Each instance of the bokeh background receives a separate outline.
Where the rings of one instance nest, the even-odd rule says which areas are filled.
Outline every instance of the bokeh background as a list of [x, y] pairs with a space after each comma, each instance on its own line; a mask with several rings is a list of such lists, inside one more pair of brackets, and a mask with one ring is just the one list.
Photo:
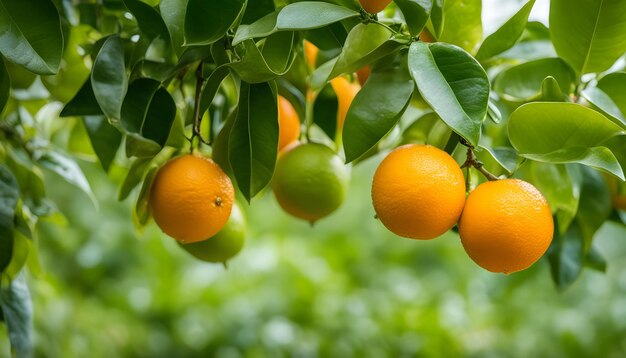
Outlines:
[[[186, 357], [205, 356], [228, 357], [385, 357], [569, 357], [626, 357], [626, 228], [607, 222], [593, 243], [609, 262], [606, 274], [587, 269], [570, 288], [560, 293], [551, 281], [548, 265], [543, 259], [528, 270], [508, 276], [483, 271], [467, 257], [456, 234], [450, 233], [433, 241], [419, 242], [393, 236], [375, 219], [370, 200], [370, 181], [381, 156], [376, 156], [353, 168], [351, 186], [347, 201], [338, 212], [312, 227], [281, 212], [270, 192], [252, 201], [252, 206], [242, 205], [247, 217], [248, 233], [244, 250], [226, 267], [197, 261], [151, 224], [142, 232], [136, 231], [131, 218], [132, 197], [121, 203], [115, 199], [126, 168], [117, 166], [107, 176], [96, 163], [80, 161], [100, 204], [97, 210], [87, 197], [58, 178], [47, 175], [49, 192], [66, 219], [59, 216], [39, 224], [39, 255], [43, 272], [27, 276], [34, 302], [36, 355], [44, 357]], [[515, 0], [484, 0], [485, 33], [495, 30], [521, 3]], [[548, 1], [539, 0], [531, 18], [547, 22]], [[0, 356], [11, 355], [6, 328], [0, 324]]]

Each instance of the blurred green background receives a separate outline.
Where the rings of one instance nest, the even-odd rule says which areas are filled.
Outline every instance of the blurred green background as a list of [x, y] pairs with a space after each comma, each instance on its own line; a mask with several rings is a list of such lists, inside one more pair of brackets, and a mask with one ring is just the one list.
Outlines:
[[[281, 211], [270, 193], [253, 201], [251, 208], [244, 204], [249, 228], [246, 246], [227, 268], [195, 260], [151, 223], [143, 234], [136, 233], [131, 220], [131, 198], [122, 203], [116, 202], [117, 190], [125, 169], [116, 167], [108, 177], [96, 164], [81, 162], [101, 205], [97, 211], [86, 196], [59, 179], [49, 176], [48, 190], [68, 219], [64, 226], [43, 222], [39, 226], [39, 253], [45, 273], [40, 277], [28, 277], [35, 308], [35, 340], [38, 357], [104, 357], [127, 356], [171, 357], [213, 356], [220, 357], [328, 357], [381, 357], [385, 356], [450, 357], [458, 356], [493, 357], [625, 357], [626, 346], [626, 229], [607, 223], [594, 243], [609, 261], [606, 275], [588, 269], [566, 292], [558, 292], [551, 281], [548, 265], [543, 259], [528, 270], [508, 276], [483, 271], [467, 257], [455, 233], [425, 243], [396, 237], [375, 220], [369, 194], [372, 174], [381, 157], [375, 157], [353, 169], [349, 198], [340, 210], [311, 228], [306, 222], [293, 219]], [[0, 356], [9, 356], [9, 344], [5, 326], [0, 331]]]

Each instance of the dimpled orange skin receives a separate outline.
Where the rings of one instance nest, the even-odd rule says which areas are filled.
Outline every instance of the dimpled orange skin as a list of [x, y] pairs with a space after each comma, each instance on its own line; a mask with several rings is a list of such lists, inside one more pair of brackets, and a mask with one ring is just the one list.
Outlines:
[[344, 124], [347, 113], [354, 98], [359, 91], [361, 87], [357, 84], [349, 82], [347, 78], [343, 77], [337, 77], [329, 81], [332, 87], [336, 94], [338, 102], [337, 125], [338, 131], [341, 132]]
[[388, 155], [381, 163], [375, 173], [372, 186], [372, 196], [374, 208], [380, 221], [391, 231], [397, 235], [414, 239], [427, 240], [435, 238], [443, 234], [455, 225], [463, 209], [465, 201], [465, 182], [463, 174], [457, 162], [445, 152], [433, 146], [425, 145], [408, 144], [397, 148]]
[[279, 95], [278, 98], [278, 107], [279, 129], [279, 144], [278, 149], [281, 151], [290, 144], [298, 140], [300, 136], [300, 123], [298, 115], [291, 103], [285, 98]]
[[500, 273], [511, 273], [523, 270], [529, 267], [534, 263], [546, 252], [553, 238], [554, 226], [552, 215], [548, 203], [539, 190], [529, 183], [518, 179], [507, 179], [482, 183], [469, 196], [459, 223], [459, 232], [464, 248], [472, 260], [488, 271]]
[[392, 0], [359, 0], [360, 3], [363, 8], [364, 9], [369, 13], [377, 13], [383, 10], [391, 1]]
[[213, 236], [222, 229], [230, 217], [234, 198], [234, 189], [230, 179], [217, 164], [210, 159], [194, 155], [185, 155], [171, 160], [160, 168], [154, 180], [151, 190], [150, 205], [155, 222], [166, 234], [183, 243], [189, 243], [201, 241]]

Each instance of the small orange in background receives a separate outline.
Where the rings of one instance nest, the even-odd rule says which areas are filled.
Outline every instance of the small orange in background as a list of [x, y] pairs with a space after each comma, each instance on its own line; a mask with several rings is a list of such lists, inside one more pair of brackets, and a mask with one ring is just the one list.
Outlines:
[[365, 84], [369, 77], [371, 73], [371, 69], [370, 65], [366, 65], [360, 69], [356, 72], [358, 80], [361, 86], [361, 88]]
[[305, 58], [308, 65], [313, 68], [315, 67], [318, 53], [319, 53], [319, 48], [312, 43], [306, 40], [304, 42], [304, 48]]
[[171, 160], [158, 170], [152, 185], [149, 202], [153, 217], [158, 226], [168, 235], [182, 243], [190, 243], [205, 240], [219, 232], [225, 225], [230, 217], [234, 198], [234, 189], [230, 179], [215, 162], [210, 159], [188, 154]]
[[391, 3], [391, 0], [359, 0], [360, 3], [363, 8], [364, 9], [369, 13], [378, 13], [382, 11], [385, 7]]
[[408, 144], [395, 149], [381, 162], [374, 175], [372, 187], [372, 200], [377, 216], [387, 229], [399, 236], [415, 239], [426, 240], [436, 238], [451, 229], [457, 222], [465, 204], [465, 181], [462, 171], [457, 163], [448, 153], [430, 145]]
[[278, 95], [278, 109], [279, 131], [279, 141], [278, 150], [280, 151], [300, 138], [300, 121], [297, 112], [289, 101], [285, 97]]
[[428, 43], [432, 43], [435, 42], [434, 38], [430, 32], [426, 29], [423, 29], [421, 32], [419, 37], [420, 41]]
[[506, 179], [483, 183], [470, 193], [459, 223], [459, 232], [463, 246], [472, 260], [485, 269], [492, 272], [512, 273], [526, 269], [538, 260], [546, 251], [550, 245], [553, 238], [554, 224], [550, 208], [548, 203], [539, 190], [529, 183], [518, 179]]
[[331, 80], [330, 83], [332, 87], [336, 94], [338, 102], [337, 125], [338, 131], [341, 132], [344, 124], [347, 113], [354, 98], [361, 88], [358, 84], [352, 83], [345, 77], [341, 76], [342, 77], [337, 77]]

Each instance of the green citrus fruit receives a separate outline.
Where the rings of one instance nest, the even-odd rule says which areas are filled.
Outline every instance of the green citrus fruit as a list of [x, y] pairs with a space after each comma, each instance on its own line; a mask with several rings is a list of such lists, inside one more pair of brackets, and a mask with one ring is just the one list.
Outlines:
[[236, 203], [233, 203], [232, 212], [225, 226], [214, 236], [206, 240], [188, 244], [180, 244], [185, 250], [195, 257], [206, 262], [217, 263], [225, 263], [240, 252], [243, 247], [245, 239], [245, 222], [243, 214], [241, 210]]
[[285, 211], [294, 216], [308, 221], [312, 223], [334, 212], [343, 202], [347, 193], [349, 178], [349, 170], [344, 164], [342, 159], [338, 156], [327, 146], [315, 143], [310, 143], [297, 146], [281, 155], [277, 162], [272, 184], [273, 191], [278, 202]]

